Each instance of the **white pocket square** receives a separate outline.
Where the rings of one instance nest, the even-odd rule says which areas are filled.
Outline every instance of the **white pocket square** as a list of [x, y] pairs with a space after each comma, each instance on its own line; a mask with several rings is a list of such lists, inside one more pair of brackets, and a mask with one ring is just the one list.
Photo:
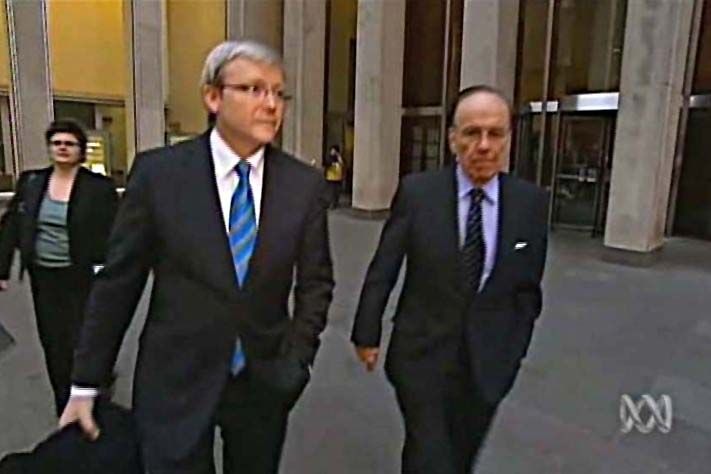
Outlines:
[[522, 241], [518, 242], [516, 242], [514, 246], [514, 250], [520, 250], [525, 248], [528, 246], [528, 242]]

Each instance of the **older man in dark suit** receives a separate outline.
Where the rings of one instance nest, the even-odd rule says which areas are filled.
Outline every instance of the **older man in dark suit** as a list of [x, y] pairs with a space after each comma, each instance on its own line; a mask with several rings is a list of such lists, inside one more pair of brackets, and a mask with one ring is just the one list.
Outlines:
[[385, 369], [396, 391], [398, 402], [405, 421], [406, 434], [401, 471], [408, 474], [469, 474], [500, 401], [510, 389], [529, 345], [535, 320], [542, 310], [541, 281], [546, 253], [547, 231], [547, 194], [540, 189], [501, 172], [511, 131], [511, 109], [502, 93], [489, 86], [475, 86], [461, 91], [454, 107], [449, 136], [450, 150], [457, 156], [456, 164], [435, 172], [408, 176], [402, 180], [363, 287], [352, 335], [358, 356], [370, 371], [378, 360], [382, 315], [405, 256], [407, 270], [394, 321], [394, 327]]
[[[277, 473], [289, 412], [307, 383], [332, 296], [333, 282], [327, 227], [328, 188], [319, 172], [270, 145], [281, 125], [286, 100], [284, 71], [277, 53], [251, 40], [219, 44], [208, 56], [202, 76], [204, 105], [215, 118], [215, 126], [197, 139], [142, 153], [136, 159], [110, 242], [106, 266], [99, 275], [90, 298], [84, 328], [75, 359], [73, 395], [60, 423], [79, 421], [86, 432], [95, 437], [99, 429], [91, 417], [92, 394], [108, 380], [118, 349], [150, 271], [155, 275], [149, 312], [141, 338], [134, 385], [134, 411], [146, 466], [149, 474], [200, 474], [213, 472], [213, 427], [219, 426], [224, 443], [225, 473]], [[287, 303], [293, 286], [294, 296], [293, 316]]]

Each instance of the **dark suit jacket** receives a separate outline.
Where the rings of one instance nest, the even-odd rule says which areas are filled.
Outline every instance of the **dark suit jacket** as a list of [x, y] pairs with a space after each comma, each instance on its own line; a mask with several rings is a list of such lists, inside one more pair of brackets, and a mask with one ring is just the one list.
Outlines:
[[[458, 352], [463, 341], [468, 349], [476, 382], [488, 403], [497, 404], [510, 388], [529, 344], [534, 323], [541, 310], [541, 279], [545, 260], [547, 236], [547, 198], [545, 192], [532, 185], [502, 173], [500, 177], [499, 228], [495, 266], [481, 293], [476, 294], [465, 286], [459, 242], [455, 168], [450, 166], [436, 172], [411, 175], [403, 179], [394, 199], [391, 215], [384, 227], [378, 249], [367, 272], [353, 328], [352, 339], [355, 345], [373, 347], [380, 345], [381, 319], [389, 295], [397, 279], [403, 258], [407, 257], [404, 286], [398, 303], [386, 366], [387, 373], [394, 384], [427, 390], [428, 373], [455, 367], [461, 359]], [[516, 242], [526, 242], [526, 247], [516, 250]]]
[[73, 424], [53, 433], [40, 443], [30, 453], [15, 453], [7, 455], [0, 461], [0, 474], [143, 474], [139, 447], [134, 425], [131, 415], [126, 409], [100, 399], [95, 406], [94, 416], [101, 427], [101, 434], [96, 441], [89, 441], [77, 424]]
[[[93, 264], [103, 263], [106, 252], [106, 245], [117, 206], [117, 195], [111, 179], [80, 167], [70, 196], [67, 219], [71, 260], [73, 264], [89, 267]], [[47, 190], [52, 167], [23, 172], [18, 180], [16, 191], [0, 221], [0, 279], [8, 279], [15, 248], [19, 248], [21, 257], [20, 273], [33, 263], [39, 210]]]
[[[185, 456], [211, 425], [222, 391], [228, 379], [230, 361], [238, 334], [245, 348], [248, 372], [285, 391], [292, 389], [274, 367], [298, 367], [299, 374], [285, 376], [297, 380], [308, 372], [305, 365], [314, 359], [332, 295], [333, 284], [327, 225], [327, 186], [318, 171], [269, 145], [265, 151], [264, 181], [257, 241], [244, 288], [238, 287], [216, 186], [208, 132], [193, 140], [137, 155], [110, 240], [106, 265], [94, 283], [74, 364], [73, 380], [76, 385], [101, 386], [110, 375], [121, 342], [145, 284], [149, 271], [153, 270], [154, 280], [148, 316], [141, 337], [134, 383], [134, 410], [148, 465]], [[289, 314], [288, 299], [294, 285], [293, 319]]]

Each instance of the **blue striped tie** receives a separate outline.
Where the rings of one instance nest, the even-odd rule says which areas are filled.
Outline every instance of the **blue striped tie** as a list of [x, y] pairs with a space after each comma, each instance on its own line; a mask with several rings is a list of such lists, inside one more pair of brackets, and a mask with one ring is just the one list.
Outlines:
[[[231, 200], [229, 224], [229, 239], [235, 272], [239, 286], [243, 287], [247, 276], [250, 259], [253, 253], [256, 241], [257, 230], [254, 201], [249, 181], [250, 164], [241, 159], [235, 169], [239, 177], [239, 182], [234, 192]], [[245, 366], [245, 356], [240, 339], [238, 338], [231, 364], [231, 373], [236, 376]]]

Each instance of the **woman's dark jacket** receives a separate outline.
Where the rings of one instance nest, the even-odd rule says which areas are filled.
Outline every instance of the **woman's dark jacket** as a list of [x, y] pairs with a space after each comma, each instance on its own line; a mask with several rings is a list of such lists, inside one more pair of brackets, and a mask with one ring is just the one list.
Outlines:
[[[70, 196], [67, 215], [70, 259], [73, 265], [89, 267], [104, 262], [108, 238], [115, 214], [118, 200], [116, 191], [112, 181], [108, 178], [81, 167], [78, 172]], [[0, 280], [8, 280], [15, 248], [19, 248], [21, 257], [20, 278], [25, 269], [33, 264], [37, 229], [37, 220], [40, 207], [48, 188], [49, 180], [53, 167], [23, 172], [18, 180], [15, 193], [0, 221]]]

